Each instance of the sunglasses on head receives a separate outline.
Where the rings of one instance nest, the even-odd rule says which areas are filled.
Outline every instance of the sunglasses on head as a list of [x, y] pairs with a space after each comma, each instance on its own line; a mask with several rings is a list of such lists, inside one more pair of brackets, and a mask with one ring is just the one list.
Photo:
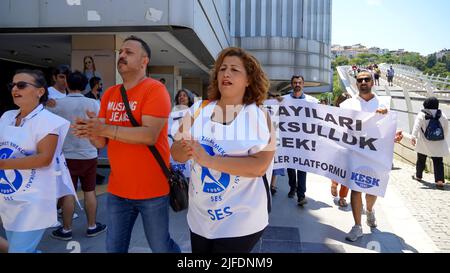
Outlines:
[[368, 77], [364, 78], [358, 78], [357, 81], [358, 83], [362, 83], [364, 81], [367, 83], [371, 82], [372, 79]]
[[8, 84], [8, 87], [11, 92], [12, 90], [16, 85], [17, 87], [17, 89], [21, 90], [26, 88], [29, 85], [33, 86], [37, 88], [39, 88], [40, 87], [34, 84], [22, 81], [20, 81], [16, 83], [12, 83]]

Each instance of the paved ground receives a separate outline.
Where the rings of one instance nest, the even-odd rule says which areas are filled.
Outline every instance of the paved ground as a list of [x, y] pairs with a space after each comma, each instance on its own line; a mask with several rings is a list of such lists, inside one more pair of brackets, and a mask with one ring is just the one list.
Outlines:
[[[280, 177], [278, 184], [278, 191], [273, 200], [273, 210], [270, 216], [270, 224], [263, 237], [252, 252], [259, 253], [295, 253], [310, 252], [314, 253], [369, 252], [397, 253], [404, 252], [450, 252], [450, 229], [448, 205], [445, 201], [450, 198], [450, 188], [448, 184], [445, 191], [435, 189], [433, 184], [429, 182], [418, 183], [410, 178], [415, 168], [395, 160], [395, 168], [391, 173], [391, 178], [385, 198], [380, 198], [375, 206], [378, 223], [378, 228], [372, 230], [363, 223], [365, 237], [354, 243], [345, 242], [345, 236], [353, 224], [350, 208], [342, 209], [338, 208], [334, 199], [330, 196], [330, 183], [328, 179], [308, 173], [307, 185], [308, 189], [307, 194], [309, 202], [304, 208], [298, 207], [294, 199], [287, 199], [288, 186], [287, 177]], [[83, 212], [78, 211], [81, 217], [74, 221], [74, 237], [72, 242], [63, 242], [49, 238], [50, 230], [47, 231], [39, 247], [42, 251], [51, 253], [60, 252], [66, 253], [74, 251], [89, 252], [105, 252], [105, 234], [89, 239], [84, 236], [86, 221]], [[186, 212], [176, 213], [170, 212], [170, 230], [173, 237], [180, 245], [183, 252], [190, 252], [190, 246], [188, 229], [186, 221]], [[142, 224], [139, 218], [135, 226], [130, 247], [130, 252], [151, 252], [145, 239], [142, 228]], [[106, 214], [105, 197], [102, 193], [99, 197], [99, 221], [104, 222]], [[427, 181], [433, 181], [431, 174], [425, 174], [423, 178]]]
[[436, 189], [433, 174], [424, 173], [423, 182], [418, 182], [410, 178], [415, 171], [415, 168], [408, 164], [400, 162], [395, 163], [396, 170], [392, 172], [390, 181], [391, 187], [395, 187], [399, 194], [401, 200], [412, 215], [432, 240], [439, 249], [440, 252], [450, 252], [450, 211], [448, 208], [448, 202], [450, 199], [450, 184], [445, 185], [445, 190]]

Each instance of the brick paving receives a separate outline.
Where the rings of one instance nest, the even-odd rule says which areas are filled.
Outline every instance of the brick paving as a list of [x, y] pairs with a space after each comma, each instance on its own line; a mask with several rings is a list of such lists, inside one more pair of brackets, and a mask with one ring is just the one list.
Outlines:
[[444, 190], [435, 189], [434, 180], [434, 175], [430, 173], [424, 173], [422, 182], [415, 181], [411, 177], [415, 172], [415, 167], [409, 164], [396, 160], [394, 164], [395, 168], [391, 173], [389, 184], [397, 189], [406, 206], [441, 252], [450, 252], [450, 211], [448, 208], [448, 203], [450, 199], [450, 184], [447, 183]]

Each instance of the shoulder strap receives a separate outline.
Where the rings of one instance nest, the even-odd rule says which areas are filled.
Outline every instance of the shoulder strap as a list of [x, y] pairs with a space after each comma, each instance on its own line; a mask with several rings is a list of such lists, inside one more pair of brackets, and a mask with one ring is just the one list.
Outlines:
[[210, 101], [208, 100], [203, 100], [200, 106], [195, 112], [193, 118], [194, 120], [198, 117], [201, 112], [202, 109], [210, 103]]
[[[133, 115], [130, 107], [129, 102], [124, 85], [122, 85], [120, 89], [123, 102], [124, 102], [125, 108], [129, 119], [133, 126], [136, 127], [140, 126], [138, 122], [136, 120]], [[170, 177], [170, 171], [169, 169], [164, 162], [159, 152], [156, 148], [155, 146], [151, 145], [152, 146], [147, 146], [157, 161], [164, 173], [168, 180]]]
[[263, 182], [266, 190], [267, 200], [267, 210], [269, 214], [271, 212], [272, 204], [272, 198], [269, 184], [266, 173], [262, 178], [263, 178]]

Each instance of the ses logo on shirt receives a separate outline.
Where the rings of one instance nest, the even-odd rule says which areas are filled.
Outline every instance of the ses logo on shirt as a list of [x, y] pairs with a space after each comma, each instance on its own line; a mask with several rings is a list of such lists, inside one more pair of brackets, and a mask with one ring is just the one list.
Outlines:
[[352, 172], [350, 180], [354, 182], [359, 187], [364, 189], [368, 189], [374, 187], [379, 187], [380, 181], [375, 172], [372, 168], [366, 167], [361, 167], [356, 170], [356, 171]]
[[[211, 170], [205, 167], [202, 167], [201, 179], [203, 186], [203, 192], [208, 193], [216, 194], [222, 192], [229, 186], [230, 182], [230, 175], [226, 173], [219, 172], [214, 170]], [[208, 145], [202, 144], [202, 146], [209, 155], [214, 156], [215, 154], [213, 148]]]
[[[16, 170], [0, 170], [0, 194], [9, 195], [19, 191], [23, 183], [23, 178], [20, 172]], [[4, 148], [0, 150], [0, 159], [9, 159], [13, 153], [13, 150], [6, 148]]]

